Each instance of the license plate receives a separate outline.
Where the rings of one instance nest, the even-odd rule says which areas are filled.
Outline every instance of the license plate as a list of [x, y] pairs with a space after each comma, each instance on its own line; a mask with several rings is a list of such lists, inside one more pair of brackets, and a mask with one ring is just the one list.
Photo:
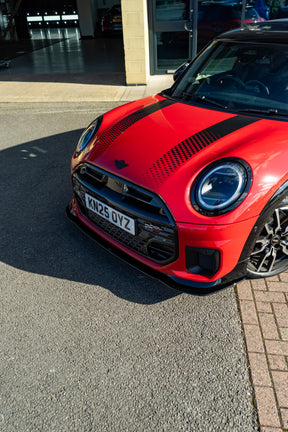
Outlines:
[[86, 207], [90, 210], [111, 223], [116, 226], [133, 235], [135, 235], [135, 220], [114, 209], [98, 200], [86, 193], [85, 196]]
[[119, 17], [119, 20], [118, 18], [114, 18], [113, 20], [112, 18], [112, 22], [115, 22], [120, 23], [122, 21]]

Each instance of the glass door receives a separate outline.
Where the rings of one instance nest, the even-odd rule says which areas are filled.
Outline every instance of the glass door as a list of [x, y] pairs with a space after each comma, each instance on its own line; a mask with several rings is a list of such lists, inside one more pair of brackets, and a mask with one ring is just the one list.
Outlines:
[[191, 45], [191, 34], [187, 28], [187, 21], [191, 20], [192, 0], [152, 0], [152, 7], [150, 13], [150, 53], [152, 53], [151, 63], [152, 67], [152, 73], [156, 74], [173, 72], [179, 65], [189, 58], [189, 42]]

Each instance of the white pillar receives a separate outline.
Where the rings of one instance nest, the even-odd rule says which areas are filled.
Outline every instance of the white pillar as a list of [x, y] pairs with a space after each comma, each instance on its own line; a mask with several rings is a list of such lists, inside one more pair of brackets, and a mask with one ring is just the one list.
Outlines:
[[149, 50], [148, 27], [147, 4], [147, 0], [122, 0], [121, 2], [123, 29], [123, 35], [125, 59], [126, 79], [126, 84], [147, 84], [150, 75], [149, 70]]

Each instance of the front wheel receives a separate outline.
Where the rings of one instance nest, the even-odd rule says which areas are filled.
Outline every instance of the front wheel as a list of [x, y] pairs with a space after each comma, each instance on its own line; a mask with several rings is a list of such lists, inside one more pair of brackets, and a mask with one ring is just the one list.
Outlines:
[[288, 269], [288, 204], [287, 199], [276, 205], [272, 206], [259, 220], [259, 224], [252, 246], [247, 265], [247, 276], [251, 278], [260, 278], [273, 276], [282, 272]]

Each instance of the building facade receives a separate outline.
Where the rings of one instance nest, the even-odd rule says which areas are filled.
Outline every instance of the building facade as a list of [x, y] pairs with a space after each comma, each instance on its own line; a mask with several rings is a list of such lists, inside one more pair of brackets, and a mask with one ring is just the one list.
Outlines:
[[[9, 22], [11, 15], [16, 23], [16, 35], [21, 39], [29, 35], [29, 26], [36, 26], [41, 27], [74, 25], [80, 28], [81, 38], [98, 38], [106, 36], [110, 31], [119, 35], [123, 40], [126, 81], [127, 85], [146, 84], [150, 75], [170, 73], [189, 57], [189, 34], [184, 28], [189, 16], [189, 8], [191, 9], [192, 0], [40, 0], [0, 0], [0, 11], [2, 15], [0, 22], [0, 36], [5, 34], [3, 21]], [[9, 32], [6, 32], [6, 40], [9, 36]]]
[[[122, 19], [125, 60], [126, 80], [127, 84], [146, 84], [150, 75], [168, 73], [174, 70], [175, 68], [189, 57], [189, 32], [185, 31], [185, 24], [189, 17], [189, 11], [192, 7], [192, 1], [186, 0], [121, 0]], [[105, 7], [112, 7], [117, 0], [77, 0], [77, 5], [79, 16], [79, 24], [81, 33], [83, 37], [88, 37], [93, 35], [99, 16]]]

